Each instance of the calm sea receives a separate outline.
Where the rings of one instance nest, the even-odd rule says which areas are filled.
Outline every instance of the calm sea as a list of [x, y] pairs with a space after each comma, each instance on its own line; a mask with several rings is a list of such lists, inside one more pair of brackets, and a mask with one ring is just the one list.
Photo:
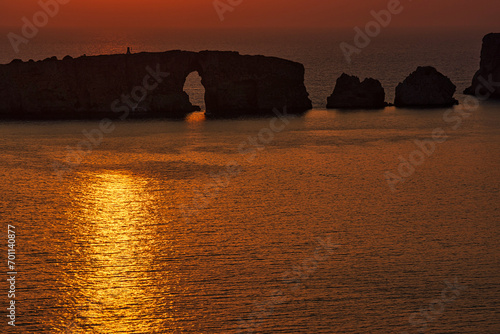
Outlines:
[[[194, 113], [182, 121], [154, 120], [114, 122], [112, 132], [97, 136], [98, 122], [0, 122], [0, 210], [1, 234], [0, 333], [455, 333], [500, 334], [499, 306], [500, 302], [499, 240], [500, 200], [500, 103], [490, 102], [471, 103], [450, 109], [418, 110], [387, 108], [382, 111], [343, 112], [323, 109], [341, 72], [380, 79], [391, 102], [395, 86], [419, 65], [431, 65], [452, 79], [458, 88], [457, 99], [466, 100], [462, 93], [478, 68], [482, 36], [488, 32], [384, 32], [348, 64], [340, 51], [339, 42], [352, 42], [355, 32], [293, 31], [140, 32], [129, 34], [103, 31], [90, 36], [70, 30], [62, 35], [43, 31], [16, 56], [5, 41], [1, 41], [0, 64], [17, 58], [37, 60], [52, 56], [111, 53], [148, 51], [217, 49], [284, 57], [306, 65], [306, 84], [315, 108], [302, 117], [277, 119], [205, 120], [202, 113]], [[195, 104], [203, 105], [203, 90], [198, 76], [191, 75], [185, 86]], [[11, 270], [7, 266], [9, 248], [15, 250], [15, 298], [9, 298]], [[15, 300], [15, 327], [10, 326], [7, 307]], [[16, 235], [8, 248], [8, 224]]]

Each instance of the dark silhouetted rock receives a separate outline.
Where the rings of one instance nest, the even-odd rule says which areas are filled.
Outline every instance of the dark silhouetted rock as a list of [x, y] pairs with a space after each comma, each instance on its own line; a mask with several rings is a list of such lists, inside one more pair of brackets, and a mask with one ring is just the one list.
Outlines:
[[65, 60], [70, 60], [74, 58], [69, 55], [67, 55], [62, 59]]
[[384, 89], [379, 81], [371, 78], [367, 78], [361, 83], [359, 78], [355, 76], [350, 76], [344, 73], [336, 80], [336, 85], [332, 94], [328, 99], [327, 108], [350, 109], [380, 109], [386, 107], [385, 98], [385, 93]]
[[302, 64], [278, 58], [261, 56], [247, 56], [234, 52], [204, 51], [198, 53], [177, 50], [159, 53], [144, 53], [82, 57], [71, 59], [43, 61], [32, 64], [19, 61], [8, 65], [0, 65], [0, 118], [96, 118], [117, 116], [124, 117], [181, 117], [197, 109], [183, 90], [187, 76], [196, 70], [202, 79], [202, 84], [205, 88], [205, 102], [207, 111], [211, 116], [234, 117], [247, 114], [274, 115], [273, 108], [281, 110], [286, 106], [288, 113], [300, 113], [312, 108], [304, 83], [304, 68]]
[[483, 98], [500, 99], [500, 33], [492, 33], [485, 36], [483, 40], [481, 55], [480, 69], [476, 73], [473, 78], [471, 86], [464, 91], [465, 94], [479, 96]]
[[243, 56], [236, 52], [225, 52], [203, 51], [196, 56], [199, 68], [199, 74], [202, 78], [201, 82], [205, 89], [205, 101], [207, 112], [214, 116], [238, 116], [243, 114], [274, 115], [273, 109], [277, 108], [281, 110], [286, 106], [288, 113], [301, 113], [312, 108], [312, 104], [309, 98], [304, 82], [304, 68], [302, 64], [274, 57], [256, 56]]
[[396, 87], [395, 106], [398, 107], [435, 108], [440, 107], [450, 107], [459, 103], [453, 97], [457, 87], [452, 83], [450, 79], [439, 72], [433, 67], [418, 67], [416, 71], [412, 73], [401, 83]]

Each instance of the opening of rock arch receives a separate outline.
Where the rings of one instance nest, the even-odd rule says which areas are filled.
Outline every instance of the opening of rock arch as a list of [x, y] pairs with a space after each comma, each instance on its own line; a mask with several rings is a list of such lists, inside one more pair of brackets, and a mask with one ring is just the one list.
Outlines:
[[205, 100], [205, 89], [201, 82], [201, 78], [197, 71], [192, 71], [187, 77], [184, 86], [183, 90], [188, 94], [189, 100], [194, 107], [198, 106], [200, 109], [200, 111], [206, 111]]

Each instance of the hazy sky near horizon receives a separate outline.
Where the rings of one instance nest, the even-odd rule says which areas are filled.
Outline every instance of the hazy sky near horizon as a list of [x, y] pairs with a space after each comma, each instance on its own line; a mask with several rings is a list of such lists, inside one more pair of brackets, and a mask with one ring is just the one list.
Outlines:
[[[214, 7], [214, 0], [72, 0], [67, 4], [61, 5], [59, 13], [49, 21], [48, 27], [57, 28], [71, 27], [82, 28], [155, 28], [221, 28], [244, 27], [293, 27], [302, 28], [363, 26], [372, 19], [370, 11], [379, 11], [386, 8], [389, 0], [242, 0], [241, 4], [224, 13], [224, 21], [221, 21]], [[391, 27], [474, 27], [500, 30], [498, 15], [500, 11], [500, 0], [401, 0], [402, 13], [394, 16]], [[0, 27], [22, 27], [22, 17], [32, 20], [34, 14], [41, 9], [39, 0], [0, 0]], [[232, 0], [218, 0], [224, 4]], [[56, 0], [40, 0], [44, 2], [50, 2]]]

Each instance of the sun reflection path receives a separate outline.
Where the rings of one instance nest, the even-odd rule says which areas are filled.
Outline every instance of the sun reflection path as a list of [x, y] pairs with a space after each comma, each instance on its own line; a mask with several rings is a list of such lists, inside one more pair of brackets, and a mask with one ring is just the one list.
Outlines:
[[206, 116], [204, 112], [194, 112], [189, 114], [188, 114], [185, 119], [186, 122], [189, 128], [191, 128], [195, 129], [202, 125], [206, 120]]
[[76, 236], [80, 267], [71, 269], [76, 272], [73, 283], [74, 299], [78, 305], [77, 320], [81, 328], [99, 333], [123, 333], [156, 332], [160, 328], [175, 328], [173, 317], [168, 315], [173, 313], [173, 302], [168, 290], [174, 278], [167, 283], [162, 281], [168, 273], [159, 270], [155, 259], [158, 255], [157, 236], [153, 228], [158, 224], [151, 208], [154, 198], [148, 188], [148, 180], [124, 172], [107, 171], [101, 173], [87, 174], [82, 177], [82, 181], [73, 191], [78, 209], [73, 212], [71, 218], [76, 226]]

